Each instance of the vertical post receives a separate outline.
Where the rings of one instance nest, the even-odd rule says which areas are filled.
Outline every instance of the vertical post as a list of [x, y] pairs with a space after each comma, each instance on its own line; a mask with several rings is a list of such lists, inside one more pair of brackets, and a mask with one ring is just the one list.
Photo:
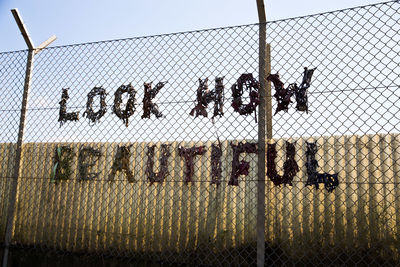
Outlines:
[[9, 193], [9, 198], [6, 231], [4, 244], [3, 267], [6, 267], [8, 262], [8, 256], [9, 248], [12, 236], [14, 221], [15, 205], [16, 201], [18, 180], [22, 155], [22, 149], [25, 124], [26, 111], [28, 102], [28, 98], [31, 76], [33, 67], [34, 51], [30, 49], [28, 53], [25, 81], [24, 88], [20, 119], [18, 136], [15, 159], [14, 160], [14, 165], [11, 186]]
[[[272, 99], [271, 86], [271, 82], [269, 81], [265, 81], [266, 83], [266, 121], [267, 139], [270, 140], [272, 139]], [[265, 79], [270, 73], [271, 75], [271, 53], [270, 44], [266, 44], [266, 58], [265, 75]]]
[[27, 30], [17, 9], [12, 9], [11, 11], [18, 26], [28, 47], [28, 53], [25, 78], [22, 101], [18, 135], [15, 158], [14, 159], [14, 165], [11, 186], [9, 193], [9, 197], [6, 230], [4, 244], [4, 249], [2, 266], [6, 267], [8, 263], [8, 258], [10, 243], [11, 243], [14, 224], [15, 210], [17, 195], [18, 180], [20, 171], [23, 148], [22, 149], [23, 144], [25, 125], [25, 121], [28, 104], [29, 90], [31, 82], [31, 78], [33, 69], [34, 55], [38, 53], [57, 38], [53, 36], [43, 43], [42, 43], [36, 50]]
[[258, 124], [258, 168], [257, 201], [257, 266], [259, 267], [264, 266], [265, 260], [265, 146], [265, 129], [266, 123], [265, 114], [266, 99], [265, 84], [266, 80], [265, 71], [266, 61], [265, 63], [266, 41], [266, 18], [263, 0], [257, 0], [257, 5], [259, 21], [259, 66], [260, 98]]

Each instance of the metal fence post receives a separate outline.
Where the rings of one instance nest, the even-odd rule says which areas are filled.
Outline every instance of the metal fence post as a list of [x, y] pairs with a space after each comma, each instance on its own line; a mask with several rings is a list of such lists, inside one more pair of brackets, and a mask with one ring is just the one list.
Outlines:
[[28, 100], [30, 81], [33, 66], [34, 54], [33, 50], [30, 49], [28, 53], [25, 81], [21, 111], [19, 127], [18, 138], [14, 163], [13, 173], [12, 180], [11, 188], [9, 194], [9, 204], [8, 209], [6, 231], [4, 244], [3, 267], [7, 267], [8, 257], [8, 253], [11, 240], [12, 236], [12, 231], [14, 223], [15, 204], [16, 200], [18, 180], [22, 153], [22, 147], [25, 124], [26, 111]]
[[[271, 87], [271, 83], [272, 82], [264, 80], [265, 84], [266, 92], [265, 91], [266, 97], [266, 131], [267, 140], [273, 139], [272, 138], [272, 98]], [[265, 80], [271, 72], [271, 48], [269, 43], [266, 44], [266, 48], [265, 61], [266, 59], [265, 66], [265, 70], [264, 74]]]
[[9, 196], [6, 231], [5, 235], [3, 261], [2, 266], [6, 267], [8, 263], [8, 257], [14, 224], [15, 207], [16, 203], [18, 181], [22, 155], [22, 148], [24, 136], [26, 114], [28, 103], [29, 91], [33, 67], [34, 55], [38, 53], [56, 39], [55, 35], [51, 37], [36, 48], [35, 48], [22, 19], [17, 9], [12, 9], [11, 11], [29, 49], [27, 60], [26, 70], [23, 95], [22, 101], [18, 135], [15, 159], [14, 160], [14, 164], [12, 180]]
[[260, 98], [258, 122], [258, 174], [257, 197], [257, 266], [259, 267], [264, 266], [265, 260], [265, 127], [266, 123], [265, 114], [266, 97], [265, 88], [265, 63], [266, 41], [266, 18], [263, 0], [257, 0], [257, 4], [259, 21], [259, 71], [260, 93]]

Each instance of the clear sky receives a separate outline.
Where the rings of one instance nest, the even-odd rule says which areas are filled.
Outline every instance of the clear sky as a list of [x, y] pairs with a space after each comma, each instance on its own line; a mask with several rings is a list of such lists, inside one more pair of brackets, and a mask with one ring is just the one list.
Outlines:
[[[38, 45], [52, 35], [56, 35], [58, 39], [51, 45], [63, 45], [87, 42], [158, 34], [254, 23], [258, 22], [256, 0], [139, 0], [70, 0], [66, 1], [54, 0], [0, 0], [0, 52], [26, 49], [26, 46], [10, 11], [13, 8], [18, 8], [35, 45]], [[382, 2], [382, 0], [273, 0], [265, 0], [267, 19], [272, 20], [312, 14], [357, 6]]]

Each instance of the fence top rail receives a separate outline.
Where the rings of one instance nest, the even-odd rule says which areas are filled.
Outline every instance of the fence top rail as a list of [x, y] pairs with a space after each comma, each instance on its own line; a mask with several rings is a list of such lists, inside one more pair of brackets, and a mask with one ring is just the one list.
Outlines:
[[[142, 39], [171, 36], [182, 34], [189, 34], [203, 32], [219, 30], [223, 30], [235, 28], [239, 28], [253, 26], [258, 25], [263, 23], [249, 23], [251, 24], [246, 24], [230, 26], [219, 27], [204, 29], [185, 31], [169, 33], [159, 34], [144, 36], [137, 36], [119, 39], [113, 39], [97, 41], [80, 43], [64, 45], [60, 45], [48, 47], [44, 48], [43, 50], [55, 49], [60, 48], [71, 47], [96, 44], [125, 41], [138, 39]], [[342, 12], [345, 12], [362, 8], [367, 8], [382, 5], [393, 3], [400, 3], [400, 0], [391, 0], [367, 5], [359, 6], [354, 7], [323, 12], [313, 14], [275, 20], [266, 22], [267, 26], [269, 24], [287, 21], [300, 19], [309, 18]], [[28, 51], [28, 49], [24, 49], [22, 50], [10, 51], [0, 52], [0, 54], [7, 54]]]

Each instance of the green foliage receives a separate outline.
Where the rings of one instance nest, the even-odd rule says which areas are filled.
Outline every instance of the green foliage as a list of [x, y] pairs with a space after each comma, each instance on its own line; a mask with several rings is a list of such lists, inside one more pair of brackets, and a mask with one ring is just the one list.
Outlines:
[[51, 174], [51, 182], [54, 183], [60, 180], [69, 180], [72, 173], [72, 169], [71, 166], [73, 154], [72, 153], [72, 148], [65, 146], [58, 146], [55, 152], [54, 163]]

